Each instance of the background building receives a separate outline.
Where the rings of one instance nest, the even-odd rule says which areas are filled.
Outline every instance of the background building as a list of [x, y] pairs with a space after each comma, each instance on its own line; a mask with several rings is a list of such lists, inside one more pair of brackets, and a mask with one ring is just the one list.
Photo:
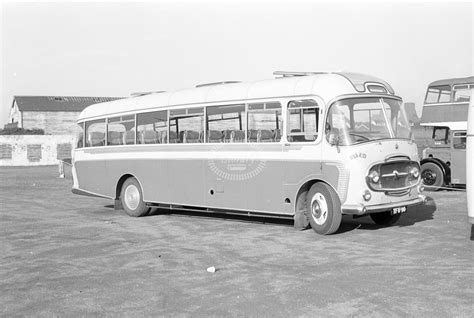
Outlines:
[[65, 96], [14, 96], [13, 102], [10, 110], [9, 119], [9, 125], [10, 127], [16, 123], [16, 127], [27, 129], [40, 129], [44, 130], [45, 134], [58, 135], [74, 135], [77, 130], [75, 122], [80, 112], [89, 105], [120, 99], [119, 97], [87, 97]]
[[416, 110], [415, 103], [408, 102], [410, 103], [404, 103], [406, 113], [410, 124], [412, 126], [419, 126], [420, 122], [420, 118], [417, 113]]

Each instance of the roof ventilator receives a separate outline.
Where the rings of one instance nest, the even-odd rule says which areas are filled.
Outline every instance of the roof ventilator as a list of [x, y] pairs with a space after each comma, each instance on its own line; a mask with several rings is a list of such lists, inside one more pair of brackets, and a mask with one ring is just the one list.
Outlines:
[[152, 94], [156, 94], [166, 92], [164, 91], [152, 91], [150, 92], [137, 92], [131, 93], [131, 97], [138, 97]]
[[332, 72], [302, 72], [284, 71], [276, 71], [272, 73], [274, 74], [273, 75], [278, 78], [278, 77], [282, 78], [283, 77], [289, 77], [302, 76], [306, 76], [322, 74], [329, 74]]
[[201, 84], [196, 85], [196, 88], [204, 87], [209, 86], [221, 85], [226, 84], [231, 84], [240, 83], [240, 81], [224, 81], [220, 82], [217, 82]]

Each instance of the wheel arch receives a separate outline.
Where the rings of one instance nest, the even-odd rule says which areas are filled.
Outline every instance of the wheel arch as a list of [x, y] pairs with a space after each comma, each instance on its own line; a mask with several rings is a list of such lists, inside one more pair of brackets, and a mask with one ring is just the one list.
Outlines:
[[[132, 174], [128, 173], [123, 175], [119, 178], [119, 179], [116, 186], [115, 196], [115, 200], [119, 200], [120, 198], [122, 187], [126, 180], [131, 177], [135, 178], [140, 184], [140, 181]], [[142, 187], [142, 191], [143, 193], [143, 189]], [[141, 184], [140, 185], [141, 187]]]
[[341, 198], [339, 198], [339, 194], [335, 188], [330, 183], [323, 179], [314, 178], [304, 182], [299, 188], [294, 199], [294, 204], [293, 209], [294, 207], [294, 213], [296, 214], [298, 207], [298, 200], [300, 197], [302, 193], [308, 192], [313, 184], [318, 183], [324, 183], [333, 189], [338, 196], [339, 200], [341, 200]]

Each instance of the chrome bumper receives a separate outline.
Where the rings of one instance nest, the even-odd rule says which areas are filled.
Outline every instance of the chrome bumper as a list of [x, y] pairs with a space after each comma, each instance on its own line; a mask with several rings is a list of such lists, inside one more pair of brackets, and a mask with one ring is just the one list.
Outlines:
[[356, 205], [342, 205], [342, 214], [358, 215], [362, 215], [367, 214], [387, 211], [391, 209], [396, 207], [407, 206], [407, 207], [426, 203], [427, 197], [424, 195], [419, 194], [415, 199], [408, 200], [388, 203], [376, 205], [368, 205], [366, 206], [362, 204]]

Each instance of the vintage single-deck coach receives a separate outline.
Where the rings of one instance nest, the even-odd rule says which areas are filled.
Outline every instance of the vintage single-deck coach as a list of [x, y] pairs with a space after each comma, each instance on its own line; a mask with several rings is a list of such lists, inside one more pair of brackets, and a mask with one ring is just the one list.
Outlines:
[[73, 192], [115, 199], [116, 208], [123, 208], [130, 216], [143, 216], [153, 206], [212, 212], [243, 213], [247, 215], [294, 218], [296, 228], [312, 227], [319, 234], [333, 234], [340, 226], [342, 214], [370, 215], [374, 222], [384, 225], [393, 224], [408, 207], [424, 202], [425, 198], [421, 193], [418, 154], [400, 98], [385, 81], [366, 75], [351, 73], [275, 72], [275, 79], [244, 83], [226, 82], [199, 85], [195, 88], [171, 92], [156, 92], [126, 99], [89, 106], [79, 115], [78, 124], [82, 130], [73, 157]]

